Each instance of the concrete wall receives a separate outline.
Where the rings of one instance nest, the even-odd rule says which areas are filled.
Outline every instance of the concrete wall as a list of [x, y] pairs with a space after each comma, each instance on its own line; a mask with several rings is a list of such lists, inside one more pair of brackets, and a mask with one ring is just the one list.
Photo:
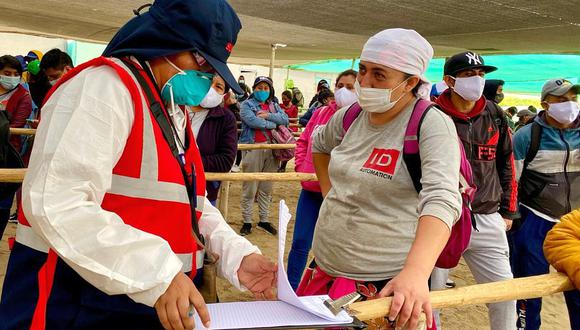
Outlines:
[[0, 33], [0, 55], [26, 55], [31, 50], [39, 50], [45, 53], [49, 50], [54, 48], [58, 48], [66, 52], [67, 44], [66, 39], [52, 38], [40, 37], [28, 35], [11, 33]]

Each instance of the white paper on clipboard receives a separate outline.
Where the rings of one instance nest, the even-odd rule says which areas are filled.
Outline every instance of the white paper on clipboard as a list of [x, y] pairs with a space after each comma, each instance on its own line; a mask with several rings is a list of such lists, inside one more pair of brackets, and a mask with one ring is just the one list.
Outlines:
[[[291, 215], [283, 199], [279, 205], [279, 234], [278, 269], [278, 301], [262, 301], [207, 304], [211, 319], [211, 329], [221, 330], [249, 328], [265, 328], [291, 326], [311, 326], [348, 324], [354, 321], [344, 310], [335, 317], [323, 303], [328, 296], [318, 296], [298, 297], [293, 290], [289, 283], [284, 265], [285, 244], [287, 228]], [[206, 329], [196, 315], [196, 329]]]

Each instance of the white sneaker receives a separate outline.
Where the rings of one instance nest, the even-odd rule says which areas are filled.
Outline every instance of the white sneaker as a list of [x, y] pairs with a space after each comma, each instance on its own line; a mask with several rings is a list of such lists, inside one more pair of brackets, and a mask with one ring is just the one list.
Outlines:
[[240, 170], [239, 166], [234, 164], [231, 169], [231, 172], [235, 173], [239, 173], [240, 171]]

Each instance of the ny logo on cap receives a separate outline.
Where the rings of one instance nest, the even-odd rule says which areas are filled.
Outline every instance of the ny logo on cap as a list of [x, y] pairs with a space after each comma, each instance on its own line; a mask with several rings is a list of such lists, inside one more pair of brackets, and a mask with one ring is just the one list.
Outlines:
[[469, 62], [469, 64], [474, 65], [481, 65], [482, 63], [481, 57], [477, 54], [468, 52], [465, 54]]

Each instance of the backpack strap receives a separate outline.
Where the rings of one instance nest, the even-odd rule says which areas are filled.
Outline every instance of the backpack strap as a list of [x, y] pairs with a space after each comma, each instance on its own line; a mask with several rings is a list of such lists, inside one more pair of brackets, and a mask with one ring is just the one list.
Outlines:
[[343, 129], [345, 133], [346, 133], [360, 114], [362, 111], [362, 109], [358, 102], [355, 102], [348, 108], [343, 119]]
[[530, 163], [536, 156], [539, 150], [542, 132], [542, 126], [538, 123], [534, 121], [531, 125], [531, 136], [530, 145], [524, 161], [523, 171], [525, 171]]
[[422, 175], [420, 154], [419, 153], [419, 142], [420, 128], [424, 118], [429, 109], [433, 108], [435, 106], [430, 101], [423, 99], [419, 99], [416, 103], [412, 113], [405, 133], [403, 151], [403, 160], [404, 160], [408, 171], [412, 179], [414, 187], [419, 194], [422, 188], [421, 181]]

